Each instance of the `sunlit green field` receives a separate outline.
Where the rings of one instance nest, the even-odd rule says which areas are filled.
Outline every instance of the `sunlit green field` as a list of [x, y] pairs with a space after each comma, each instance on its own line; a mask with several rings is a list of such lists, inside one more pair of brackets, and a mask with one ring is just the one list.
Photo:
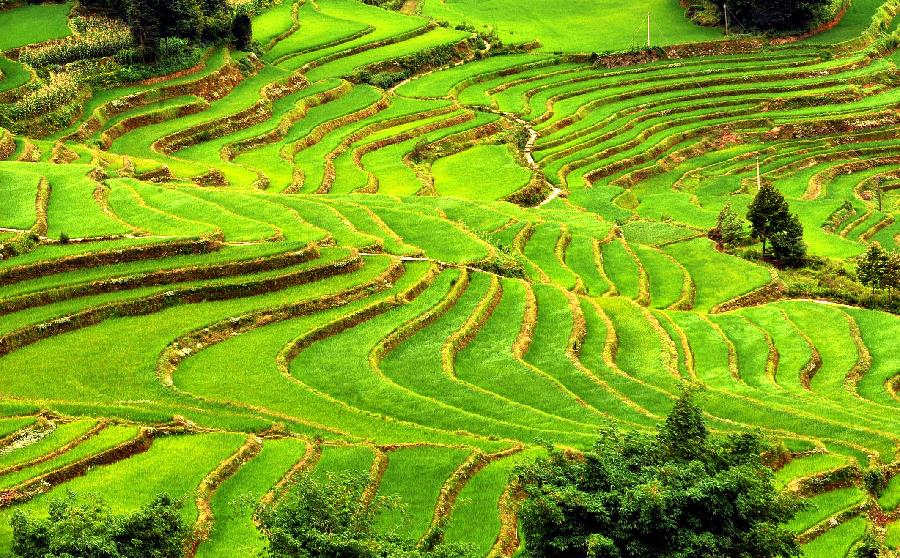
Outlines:
[[[74, 78], [75, 67], [29, 68], [9, 50], [63, 38], [74, 45], [84, 40], [69, 3], [18, 7], [0, 12], [0, 97], [4, 114], [26, 114], [0, 131], [0, 554], [11, 557], [10, 517], [16, 509], [39, 514], [67, 492], [106, 497], [117, 511], [133, 511], [163, 491], [184, 500], [183, 519], [196, 530], [199, 556], [255, 555], [265, 548], [255, 504], [287, 495], [297, 475], [356, 471], [370, 476], [367, 492], [403, 503], [375, 518], [379, 532], [473, 544], [478, 556], [511, 556], [520, 545], [515, 514], [519, 501], [509, 476], [516, 465], [544, 454], [543, 440], [576, 452], [591, 447], [601, 427], [654, 430], [685, 386], [692, 386], [716, 433], [752, 430], [785, 447], [789, 458], [774, 471], [777, 487], [804, 497], [809, 505], [789, 524], [809, 557], [845, 556], [876, 516], [890, 546], [900, 542], [898, 445], [900, 441], [900, 318], [888, 312], [783, 294], [781, 272], [768, 264], [719, 249], [706, 235], [727, 202], [742, 216], [756, 192], [757, 175], [779, 188], [802, 223], [808, 251], [853, 274], [857, 257], [876, 241], [888, 251], [900, 249], [900, 147], [897, 110], [898, 0], [860, 0], [827, 32], [785, 45], [734, 37], [690, 23], [678, 2], [419, 0], [400, 13], [350, 0], [280, 1], [252, 14], [258, 56], [219, 46], [202, 52], [191, 70], [142, 83], [85, 84], [57, 95], [43, 113], [66, 117], [48, 129], [43, 114], [23, 110], [48, 91], [50, 75]], [[875, 466], [887, 472], [887, 488], [868, 494], [862, 473]], [[641, 51], [591, 62], [590, 54], [641, 49], [647, 43], [647, 13], [656, 60]], [[207, 481], [224, 461], [246, 455], [210, 492]], [[391, 74], [413, 58], [422, 64], [408, 74]], [[876, 182], [885, 189], [880, 208], [872, 192]], [[436, 53], [451, 53], [439, 65], [427, 62]], [[211, 527], [197, 505], [211, 509]]]

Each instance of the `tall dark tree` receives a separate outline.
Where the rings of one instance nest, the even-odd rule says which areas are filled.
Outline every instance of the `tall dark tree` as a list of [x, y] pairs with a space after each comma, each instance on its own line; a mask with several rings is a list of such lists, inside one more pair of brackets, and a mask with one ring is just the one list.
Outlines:
[[252, 22], [249, 16], [243, 13], [236, 15], [233, 21], [231, 30], [234, 44], [239, 50], [246, 50], [249, 46], [252, 39]]
[[888, 255], [884, 283], [885, 287], [889, 289], [892, 297], [896, 290], [900, 289], [900, 252], [892, 251]]
[[132, 35], [145, 62], [154, 62], [158, 58], [161, 35], [161, 24], [159, 15], [160, 7], [160, 0], [130, 0], [126, 7], [126, 16]]
[[204, 26], [204, 15], [200, 2], [196, 0], [164, 0], [165, 9], [161, 10], [158, 15], [160, 19], [163, 37], [179, 37], [193, 41], [199, 40]]
[[657, 435], [606, 429], [592, 450], [577, 458], [552, 449], [549, 457], [519, 468], [516, 475], [527, 495], [521, 515], [526, 558], [646, 558], [715, 556], [769, 558], [798, 556], [800, 552], [795, 536], [782, 525], [794, 515], [801, 504], [773, 488], [773, 472], [764, 465], [761, 455], [770, 447], [756, 434], [736, 434], [724, 437], [710, 437], [700, 410], [687, 393], [677, 404]]
[[780, 229], [771, 234], [771, 241], [773, 257], [783, 265], [791, 267], [796, 267], [802, 265], [806, 257], [806, 245], [803, 239], [803, 228], [796, 214], [790, 214], [786, 220], [782, 223]]
[[867, 286], [870, 286], [874, 295], [875, 290], [883, 287], [888, 274], [889, 264], [889, 257], [881, 247], [879, 243], [876, 242], [870, 245], [868, 249], [859, 262], [857, 268], [857, 274], [860, 282]]
[[789, 208], [782, 194], [771, 184], [767, 182], [763, 182], [753, 201], [748, 208], [747, 218], [751, 224], [751, 237], [761, 240], [763, 257], [766, 257], [766, 245], [772, 234], [785, 228], [790, 220]]

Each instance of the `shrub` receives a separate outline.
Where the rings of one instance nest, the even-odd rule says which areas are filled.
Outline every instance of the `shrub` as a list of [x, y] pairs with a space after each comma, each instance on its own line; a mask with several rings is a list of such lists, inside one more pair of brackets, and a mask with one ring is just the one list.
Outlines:
[[726, 203], [718, 215], [716, 227], [711, 230], [708, 237], [726, 247], [734, 247], [743, 244], [747, 239], [747, 234], [744, 228], [743, 222], [733, 209], [730, 203]]
[[798, 267], [804, 264], [806, 259], [806, 245], [803, 239], [803, 229], [798, 217], [794, 214], [790, 214], [786, 221], [782, 224], [781, 228], [773, 233], [771, 237], [772, 251], [775, 258], [781, 265], [791, 267]]
[[879, 497], [888, 485], [890, 478], [885, 470], [879, 467], [873, 467], [866, 470], [863, 474], [863, 482], [869, 493], [876, 497]]
[[231, 31], [232, 36], [235, 47], [241, 50], [245, 50], [249, 47], [252, 37], [252, 22], [249, 16], [245, 14], [238, 14], [234, 19], [232, 24]]
[[416, 548], [416, 542], [378, 533], [374, 529], [374, 518], [380, 510], [396, 504], [388, 498], [378, 498], [369, 505], [364, 504], [362, 497], [368, 483], [367, 474], [331, 475], [321, 483], [307, 477], [301, 478], [290, 498], [276, 507], [263, 510], [261, 514], [262, 522], [268, 537], [268, 556], [280, 558], [298, 557], [371, 558], [462, 558], [471, 555], [468, 547], [443, 544], [434, 539], [422, 548]]

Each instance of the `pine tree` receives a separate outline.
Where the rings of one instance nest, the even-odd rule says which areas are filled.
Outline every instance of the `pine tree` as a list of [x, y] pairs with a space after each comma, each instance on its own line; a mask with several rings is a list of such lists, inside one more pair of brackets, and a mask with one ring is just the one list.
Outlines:
[[871, 287], [873, 295], [875, 290], [884, 286], [888, 273], [889, 259], [878, 242], [874, 242], [868, 249], [858, 264], [857, 273], [860, 280], [863, 284]]
[[751, 237], [762, 240], [762, 252], [764, 259], [766, 255], [766, 244], [773, 234], [780, 230], [784, 230], [790, 220], [788, 206], [782, 194], [769, 183], [764, 182], [748, 208], [747, 218], [751, 224]]
[[803, 239], [803, 229], [798, 217], [793, 214], [789, 214], [784, 222], [777, 223], [778, 230], [770, 236], [773, 255], [782, 265], [794, 267], [802, 265], [806, 256], [806, 245]]

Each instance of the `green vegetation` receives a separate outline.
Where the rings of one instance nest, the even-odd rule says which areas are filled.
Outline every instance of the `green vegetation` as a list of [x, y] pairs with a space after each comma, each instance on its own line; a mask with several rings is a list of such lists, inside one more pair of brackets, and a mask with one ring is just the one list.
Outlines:
[[269, 535], [268, 555], [276, 557], [330, 556], [383, 557], [387, 558], [412, 557], [442, 557], [465, 556], [465, 549], [442, 545], [435, 548], [417, 552], [414, 542], [377, 535], [373, 528], [375, 514], [389, 505], [386, 501], [378, 500], [368, 504], [360, 503], [368, 480], [365, 476], [345, 475], [333, 476], [320, 483], [307, 477], [300, 479], [290, 499], [264, 515], [264, 525]]
[[705, 553], [727, 556], [747, 554], [775, 557], [799, 555], [793, 534], [778, 525], [792, 518], [798, 506], [796, 502], [775, 493], [771, 473], [761, 461], [764, 442], [753, 435], [737, 435], [720, 440], [710, 438], [700, 410], [687, 393], [680, 398], [655, 436], [606, 431], [583, 460], [573, 460], [557, 449], [549, 457], [518, 469], [517, 477], [527, 494], [522, 513], [526, 557], [576, 556], [664, 556]]
[[[86, 513], [120, 526], [165, 492], [189, 533], [186, 556], [339, 554], [510, 557], [542, 546], [513, 470], [543, 457], [540, 474], [575, 470], [595, 458], [639, 444], [632, 494], [659, 504], [696, 490], [688, 473], [730, 493], [720, 480], [736, 471], [670, 458], [654, 434], [685, 388], [692, 389], [710, 434], [707, 454], [722, 456], [730, 440], [765, 441], [764, 468], [747, 456], [758, 501], [802, 499], [809, 504], [789, 521], [784, 513], [742, 540], [765, 546], [749, 556], [795, 549], [810, 556], [849, 556], [883, 543], [896, 548], [899, 431], [897, 0], [819, 3], [808, 38], [743, 17], [730, 2], [727, 38], [720, 2], [537, 0], [83, 0], [80, 4], [0, 4], [0, 556], [13, 555], [13, 515], [53, 532], [50, 507], [67, 510], [56, 534], [74, 530]], [[729, 556], [736, 540], [696, 518], [706, 534], [695, 540]], [[603, 555], [605, 542], [593, 532], [567, 538], [573, 552]], [[678, 535], [667, 521], [603, 521], [620, 543], [626, 522]], [[318, 515], [309, 501], [341, 507], [363, 523]], [[685, 542], [685, 537], [639, 536], [640, 544]], [[340, 519], [336, 534], [312, 523]], [[706, 491], [697, 509], [708, 510], [717, 500]], [[735, 526], [752, 514], [729, 513]], [[752, 18], [784, 16], [758, 9]]]
[[[0, 50], [4, 51], [34, 43], [65, 37], [71, 33], [67, 23], [67, 18], [72, 8], [72, 3], [50, 3], [44, 4], [36, 3], [19, 7], [13, 10], [4, 10], [0, 15]], [[23, 24], [23, 22], [33, 23], [40, 20], [41, 25], [29, 24]]]
[[162, 558], [173, 558], [180, 556], [189, 531], [181, 517], [178, 503], [166, 495], [162, 495], [140, 510], [126, 517], [116, 517], [102, 501], [81, 505], [73, 493], [68, 499], [52, 502], [47, 519], [32, 520], [22, 513], [14, 515], [12, 521], [14, 541], [12, 549], [16, 556], [24, 558], [44, 558], [48, 556], [104, 556], [128, 558], [155, 556]]

